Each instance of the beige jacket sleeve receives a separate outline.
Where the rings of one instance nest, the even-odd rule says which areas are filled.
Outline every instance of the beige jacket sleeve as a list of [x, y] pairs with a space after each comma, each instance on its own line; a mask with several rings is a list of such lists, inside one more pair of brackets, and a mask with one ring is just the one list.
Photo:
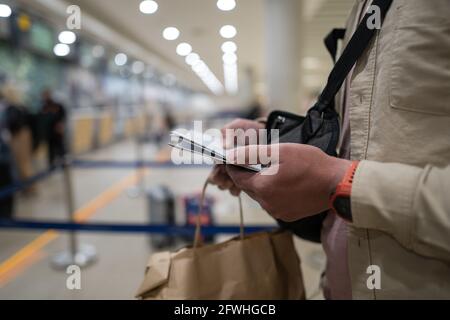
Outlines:
[[446, 261], [450, 261], [450, 166], [443, 168], [429, 166], [422, 168], [407, 165], [362, 161], [357, 170], [352, 189], [352, 204], [353, 224], [357, 227], [381, 230], [391, 235], [405, 247], [421, 255]]

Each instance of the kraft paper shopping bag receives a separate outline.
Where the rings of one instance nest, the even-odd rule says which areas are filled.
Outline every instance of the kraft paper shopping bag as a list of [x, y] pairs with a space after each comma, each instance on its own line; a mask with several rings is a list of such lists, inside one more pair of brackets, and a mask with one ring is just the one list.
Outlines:
[[[243, 228], [242, 206], [240, 202], [241, 224], [241, 232], [240, 236], [222, 243], [202, 246], [199, 242], [201, 231], [201, 223], [197, 222], [195, 241], [193, 246], [172, 253], [168, 252], [159, 253], [152, 255], [148, 263], [144, 279], [137, 293], [137, 297], [144, 299], [187, 299], [191, 300], [204, 299], [262, 300], [277, 299], [305, 299], [305, 293], [300, 266], [300, 261], [293, 243], [292, 235], [286, 231], [264, 232], [244, 236]], [[206, 184], [202, 196], [202, 204], [206, 187]]]

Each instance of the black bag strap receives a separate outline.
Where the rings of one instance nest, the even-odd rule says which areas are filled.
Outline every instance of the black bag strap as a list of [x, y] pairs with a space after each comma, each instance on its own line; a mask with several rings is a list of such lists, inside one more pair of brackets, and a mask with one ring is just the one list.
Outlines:
[[336, 62], [337, 54], [338, 41], [344, 39], [346, 30], [347, 29], [335, 28], [328, 34], [324, 40], [324, 43], [333, 60], [333, 62]]
[[[329, 108], [334, 110], [334, 99], [346, 78], [359, 58], [363, 54], [376, 32], [376, 28], [370, 29], [367, 23], [373, 14], [368, 12], [364, 17], [335, 65], [328, 78], [327, 84], [319, 97], [319, 100], [313, 108], [321, 113]], [[371, 6], [376, 6], [380, 9], [381, 19], [383, 20], [391, 5], [393, 0], [374, 0]], [[337, 50], [337, 44], [335, 49], [331, 46], [333, 50]]]

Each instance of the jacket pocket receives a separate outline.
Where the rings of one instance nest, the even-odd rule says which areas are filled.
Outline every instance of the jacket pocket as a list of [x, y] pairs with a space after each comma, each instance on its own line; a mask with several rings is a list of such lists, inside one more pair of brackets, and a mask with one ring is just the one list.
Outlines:
[[450, 11], [450, 0], [399, 0], [395, 9], [397, 13], [397, 23], [394, 36], [392, 62], [390, 70], [390, 104], [392, 108], [440, 116], [450, 116], [450, 21], [447, 16]]

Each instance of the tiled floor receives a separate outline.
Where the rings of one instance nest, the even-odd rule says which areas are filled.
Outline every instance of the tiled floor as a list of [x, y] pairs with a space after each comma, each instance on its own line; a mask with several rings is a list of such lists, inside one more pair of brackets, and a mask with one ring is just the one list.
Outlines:
[[[148, 235], [137, 234], [83, 233], [78, 235], [79, 242], [94, 245], [99, 256], [96, 263], [82, 270], [81, 290], [68, 290], [66, 286], [67, 274], [63, 271], [56, 271], [50, 267], [51, 257], [68, 247], [68, 235], [32, 231], [0, 230], [0, 299], [133, 299], [136, 290], [142, 278], [146, 262], [151, 252]], [[132, 185], [128, 183], [133, 174], [133, 170], [125, 169], [74, 169], [73, 177], [76, 206], [82, 214], [89, 217], [89, 221], [143, 223], [149, 222], [149, 218], [145, 196], [131, 197]], [[38, 185], [38, 195], [28, 198], [16, 197], [17, 217], [48, 218], [65, 220], [67, 216], [62, 178], [62, 174], [56, 174]], [[178, 198], [190, 193], [199, 191], [209, 170], [196, 168], [170, 169], [153, 168], [148, 170], [144, 182], [146, 189], [161, 184], [168, 186]], [[318, 279], [324, 264], [324, 257], [320, 246], [296, 240], [296, 244], [302, 259], [302, 267], [308, 296], [321, 299], [322, 295], [318, 290]], [[237, 200], [226, 194], [212, 187], [210, 193], [216, 198], [215, 219], [217, 223], [238, 223]], [[134, 160], [135, 148], [132, 142], [124, 142], [84, 156], [89, 159]], [[273, 224], [273, 220], [262, 211], [257, 204], [248, 198], [244, 198], [245, 222], [252, 224]], [[158, 152], [155, 147], [145, 146], [145, 159], [153, 159]], [[177, 216], [179, 220], [183, 217], [181, 203], [177, 200]]]

